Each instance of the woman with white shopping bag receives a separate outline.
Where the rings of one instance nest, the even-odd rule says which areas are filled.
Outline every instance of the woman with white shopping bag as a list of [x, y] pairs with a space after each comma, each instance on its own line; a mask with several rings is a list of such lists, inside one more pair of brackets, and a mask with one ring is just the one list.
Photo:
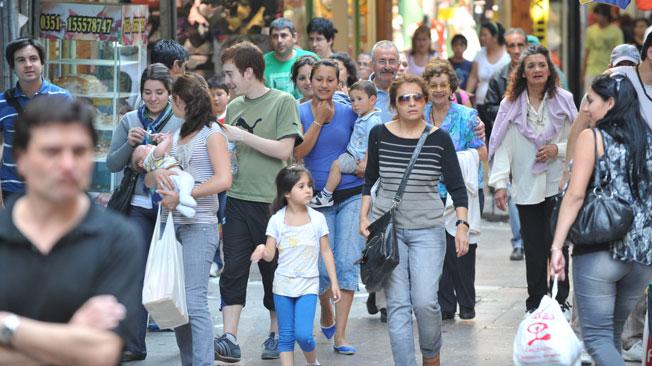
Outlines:
[[[197, 201], [196, 212], [194, 218], [188, 218], [173, 210], [174, 223], [176, 235], [182, 246], [186, 297], [189, 319], [188, 324], [175, 328], [177, 343], [180, 349], [182, 365], [205, 366], [214, 364], [213, 345], [213, 327], [208, 306], [207, 293], [210, 267], [215, 253], [219, 238], [217, 227], [218, 194], [230, 188], [232, 179], [226, 138], [218, 125], [213, 123], [216, 119], [211, 109], [211, 96], [205, 80], [200, 76], [190, 73], [179, 77], [175, 82], [172, 89], [174, 115], [185, 120], [180, 130], [174, 135], [171, 153], [179, 162], [182, 168], [193, 176], [196, 183], [191, 196]], [[163, 213], [163, 218], [179, 204], [179, 196], [169, 176], [175, 173], [160, 169], [146, 175], [146, 184], [150, 187], [159, 187], [157, 191], [163, 198], [162, 203], [166, 209]]]
[[[621, 335], [624, 322], [638, 300], [643, 289], [652, 278], [652, 179], [652, 133], [641, 115], [637, 95], [632, 83], [621, 73], [614, 73], [610, 76], [599, 76], [591, 85], [584, 110], [588, 113], [595, 128], [585, 130], [579, 135], [574, 157], [570, 183], [562, 202], [552, 245], [551, 272], [564, 277], [563, 269], [566, 261], [560, 252], [568, 235], [573, 243], [573, 276], [576, 304], [584, 345], [597, 366], [612, 366], [625, 365], [621, 353]], [[623, 212], [628, 211], [630, 220], [608, 220], [616, 216], [609, 215], [603, 210], [587, 210], [587, 203], [601, 200], [605, 207], [616, 208], [613, 203], [608, 205], [603, 202], [615, 198], [622, 199], [626, 208]], [[591, 227], [589, 234], [602, 239], [605, 234], [592, 234], [603, 226], [594, 224], [587, 213], [599, 213], [599, 223], [606, 222], [606, 234], [614, 236], [611, 242], [587, 244], [580, 230]], [[577, 217], [588, 224], [575, 225]], [[618, 239], [614, 233], [621, 231], [623, 236]]]

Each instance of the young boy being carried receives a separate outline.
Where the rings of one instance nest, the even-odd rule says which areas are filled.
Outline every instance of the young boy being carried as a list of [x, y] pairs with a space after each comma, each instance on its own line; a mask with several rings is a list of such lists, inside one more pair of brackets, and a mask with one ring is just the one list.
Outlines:
[[369, 134], [372, 128], [377, 125], [382, 123], [379, 109], [375, 107], [377, 96], [377, 91], [375, 86], [371, 81], [363, 80], [355, 83], [349, 90], [349, 94], [353, 111], [359, 116], [355, 123], [353, 131], [346, 152], [342, 153], [332, 164], [329, 173], [327, 181], [322, 191], [317, 194], [311, 201], [310, 206], [314, 208], [329, 207], [333, 205], [333, 192], [340, 182], [342, 174], [353, 174], [359, 161], [366, 159]]
[[170, 175], [171, 179], [175, 182], [179, 195], [179, 203], [176, 210], [183, 215], [190, 218], [195, 216], [195, 208], [197, 203], [191, 194], [195, 184], [194, 179], [190, 173], [183, 171], [179, 161], [169, 154], [172, 147], [173, 138], [171, 134], [152, 134], [151, 139], [159, 144], [155, 145], [147, 144], [137, 146], [132, 154], [132, 166], [135, 168], [144, 169], [147, 173], [159, 169], [167, 169], [176, 172], [176, 175]]

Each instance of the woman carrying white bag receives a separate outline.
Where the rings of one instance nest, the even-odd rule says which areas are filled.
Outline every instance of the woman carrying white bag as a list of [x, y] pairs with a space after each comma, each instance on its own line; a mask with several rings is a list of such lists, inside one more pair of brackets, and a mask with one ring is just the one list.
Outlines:
[[[208, 85], [201, 76], [189, 73], [179, 77], [175, 82], [172, 90], [174, 115], [185, 120], [179, 132], [175, 135], [171, 155], [177, 159], [184, 170], [192, 175], [195, 181], [192, 197], [197, 201], [196, 214], [193, 218], [187, 218], [173, 211], [174, 223], [176, 235], [182, 246], [186, 297], [189, 319], [188, 324], [175, 328], [177, 343], [180, 349], [182, 365], [209, 366], [214, 365], [213, 334], [213, 327], [208, 306], [207, 294], [210, 267], [218, 244], [217, 217], [218, 201], [217, 194], [229, 189], [232, 181], [229, 157], [227, 150], [227, 139], [215, 122]], [[160, 169], [147, 175], [145, 183], [149, 187], [159, 187], [157, 191], [163, 198], [162, 203], [165, 207], [162, 218], [167, 218], [167, 210], [172, 210], [179, 204], [179, 196], [169, 176], [175, 173]]]

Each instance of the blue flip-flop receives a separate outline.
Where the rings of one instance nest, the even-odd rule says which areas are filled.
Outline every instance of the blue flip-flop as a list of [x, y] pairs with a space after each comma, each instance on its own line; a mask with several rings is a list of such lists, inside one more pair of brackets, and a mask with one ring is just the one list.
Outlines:
[[336, 325], [335, 322], [332, 326], [328, 327], [321, 326], [321, 330], [325, 337], [330, 340], [331, 339], [332, 339], [336, 331]]
[[352, 346], [348, 345], [339, 346], [333, 345], [333, 348], [336, 353], [344, 355], [353, 355], [356, 353], [356, 349]]

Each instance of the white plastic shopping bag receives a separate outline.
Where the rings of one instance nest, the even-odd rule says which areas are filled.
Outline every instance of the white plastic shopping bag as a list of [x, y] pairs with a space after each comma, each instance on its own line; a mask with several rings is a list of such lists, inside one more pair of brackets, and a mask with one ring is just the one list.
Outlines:
[[142, 300], [144, 306], [160, 328], [174, 328], [188, 323], [188, 313], [186, 301], [183, 259], [182, 247], [176, 238], [172, 214], [168, 213], [167, 219], [163, 235], [160, 235], [161, 217], [160, 207], [149, 251], [145, 272]]
[[582, 347], [580, 342], [572, 330], [559, 305], [555, 299], [557, 294], [557, 275], [553, 283], [552, 297], [546, 295], [542, 299], [537, 310], [527, 316], [520, 324], [514, 341], [513, 352], [513, 360], [516, 366], [579, 366]]

